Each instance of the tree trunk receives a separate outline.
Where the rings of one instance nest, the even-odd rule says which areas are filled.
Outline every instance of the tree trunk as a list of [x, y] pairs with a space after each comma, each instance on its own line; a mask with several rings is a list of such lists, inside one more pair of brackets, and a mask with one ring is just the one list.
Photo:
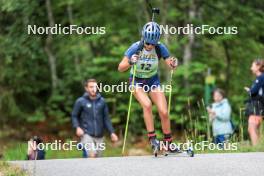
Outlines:
[[225, 85], [226, 95], [228, 95], [229, 85], [229, 81], [231, 76], [230, 72], [231, 74], [231, 58], [229, 50], [229, 46], [227, 42], [223, 41], [224, 51], [225, 49], [226, 62], [227, 66], [226, 64], [226, 72], [225, 70], [226, 76], [225, 74], [226, 80]]
[[[50, 68], [51, 74], [52, 88], [52, 92], [53, 94], [56, 90], [58, 86], [58, 80], [56, 66], [56, 58], [53, 53], [51, 47], [52, 49], [52, 42], [53, 40], [52, 35], [49, 31], [47, 38], [46, 37], [45, 48], [45, 52], [47, 53], [49, 61]], [[50, 0], [46, 0], [46, 8], [48, 16], [49, 26], [54, 26], [55, 24], [53, 16], [52, 9], [51, 5]]]
[[138, 0], [136, 4], [136, 8], [140, 10], [136, 13], [135, 14], [137, 21], [137, 26], [139, 38], [140, 39], [142, 28], [146, 21], [144, 21], [146, 20], [141, 17], [144, 16], [145, 10], [145, 6], [143, 9], [142, 7], [142, 3], [145, 3], [141, 0]]
[[[192, 48], [194, 44], [195, 39], [195, 35], [193, 33], [189, 33], [187, 37], [188, 39], [187, 43], [184, 46], [184, 52], [183, 59], [183, 63], [186, 69], [186, 73], [184, 77], [184, 84], [185, 88], [187, 91], [188, 93], [189, 87], [188, 72], [190, 63], [192, 58], [193, 53], [192, 52]], [[192, 21], [196, 16], [195, 0], [191, 1], [190, 7], [188, 11], [189, 20], [187, 21], [186, 25]]]
[[[145, 18], [147, 22], [151, 21], [151, 19], [152, 15], [150, 15], [149, 11], [150, 13], [150, 8], [148, 4], [147, 5], [146, 1], [142, 0], [139, 0], [139, 2], [144, 3], [144, 9], [143, 7], [144, 11], [144, 16], [147, 18]], [[143, 1], [145, 2], [142, 2]]]
[[[161, 26], [162, 24], [165, 28], [165, 25], [167, 25], [168, 5], [168, 0], [163, 0], [162, 3], [161, 16], [162, 14], [161, 19]], [[163, 73], [164, 73], [165, 81], [168, 82], [170, 81], [170, 71], [171, 70], [167, 69], [167, 65], [163, 64], [161, 68]], [[170, 35], [169, 33], [167, 34], [163, 34], [164, 42], [164, 43], [168, 48], [169, 44], [169, 39]], [[174, 56], [175, 56], [173, 51], [171, 51], [171, 55]]]
[[[161, 25], [164, 25], [164, 28], [166, 24], [167, 26], [167, 20], [168, 12], [167, 14], [168, 10], [168, 0], [163, 0], [162, 3], [162, 7], [161, 16], [162, 14], [161, 21]], [[169, 40], [170, 34], [164, 34], [164, 44], [168, 46], [169, 44]]]
[[[75, 57], [74, 56], [74, 61], [75, 69], [78, 75], [79, 75], [81, 74], [80, 69], [80, 65], [79, 67], [80, 61], [80, 60], [77, 54], [74, 53]], [[70, 25], [74, 24], [73, 18], [72, 7], [70, 3], [69, 3], [67, 7], [67, 11]]]

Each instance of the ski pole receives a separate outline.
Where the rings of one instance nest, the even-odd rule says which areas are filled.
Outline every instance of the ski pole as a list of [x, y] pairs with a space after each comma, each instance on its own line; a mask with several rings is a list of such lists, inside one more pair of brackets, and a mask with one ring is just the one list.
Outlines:
[[[172, 69], [170, 73], [170, 89], [169, 96], [168, 109], [168, 113], [170, 116], [171, 103], [172, 89], [172, 82], [174, 69]], [[177, 63], [176, 65], [178, 65], [178, 61], [177, 57], [176, 59], [175, 57], [174, 62]]]
[[170, 73], [170, 89], [169, 96], [168, 109], [168, 113], [170, 116], [171, 102], [172, 88], [172, 80], [174, 69], [172, 69]]
[[129, 104], [127, 116], [126, 126], [125, 128], [124, 143], [123, 141], [122, 155], [124, 155], [126, 142], [128, 127], [130, 115], [132, 100], [133, 97], [133, 93], [131, 93], [135, 90], [134, 89], [135, 75], [137, 67], [136, 64], [133, 66], [133, 70], [132, 85], [132, 89], [130, 93]]

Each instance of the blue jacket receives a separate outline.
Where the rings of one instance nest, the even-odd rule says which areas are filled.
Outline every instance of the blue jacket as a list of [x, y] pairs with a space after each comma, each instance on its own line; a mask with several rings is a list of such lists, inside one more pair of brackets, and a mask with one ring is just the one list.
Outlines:
[[78, 98], [76, 102], [75, 103], [72, 114], [72, 123], [74, 128], [81, 127], [84, 131], [85, 133], [90, 135], [94, 137], [103, 137], [104, 129], [106, 128], [110, 133], [110, 134], [114, 132], [109, 116], [108, 108], [106, 103], [103, 97], [98, 93], [96, 99], [93, 100], [89, 98], [89, 96], [86, 92], [82, 97]]
[[213, 103], [212, 105], [212, 109], [216, 114], [215, 120], [214, 118], [212, 122], [213, 132], [213, 136], [229, 134], [232, 134], [233, 132], [233, 130], [231, 122], [231, 108], [229, 104], [227, 99], [223, 99], [221, 102]]
[[264, 96], [264, 74], [261, 74], [261, 75], [257, 77], [255, 81], [254, 81], [252, 86], [251, 87], [250, 92], [249, 92], [251, 97], [262, 96]]

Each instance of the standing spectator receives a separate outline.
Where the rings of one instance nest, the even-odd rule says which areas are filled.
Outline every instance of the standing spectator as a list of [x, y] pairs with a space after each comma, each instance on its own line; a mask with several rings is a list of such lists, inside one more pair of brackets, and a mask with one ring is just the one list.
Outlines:
[[[91, 146], [89, 147], [89, 151], [85, 151], [84, 152], [84, 157], [86, 157], [87, 152], [89, 153], [89, 157], [97, 157], [101, 156], [102, 149], [98, 146], [102, 146], [104, 140], [103, 139], [104, 130], [105, 128], [109, 131], [112, 141], [114, 142], [118, 141], [118, 137], [114, 132], [111, 122], [109, 118], [109, 114], [107, 105], [104, 99], [97, 91], [97, 81], [94, 79], [88, 79], [85, 83], [84, 87], [85, 91], [86, 91], [82, 97], [78, 98], [75, 103], [74, 108], [72, 114], [72, 122], [73, 126], [76, 130], [76, 135], [81, 138], [81, 142], [83, 146], [87, 145]], [[93, 146], [97, 147], [92, 147]]]
[[253, 61], [251, 68], [252, 73], [256, 76], [256, 78], [251, 87], [252, 88], [245, 87], [245, 89], [249, 94], [250, 98], [247, 102], [246, 109], [246, 116], [248, 116], [248, 130], [252, 145], [256, 145], [259, 141], [260, 137], [260, 128], [262, 121], [262, 120], [264, 113], [264, 73], [264, 60], [260, 59], [256, 59], [258, 60]]
[[229, 139], [233, 131], [231, 120], [231, 108], [228, 101], [225, 97], [224, 91], [220, 89], [215, 89], [213, 93], [214, 104], [213, 102], [211, 109], [210, 107], [207, 109], [209, 114], [210, 121], [212, 122], [213, 134], [214, 138], [214, 142], [217, 144], [222, 144]]

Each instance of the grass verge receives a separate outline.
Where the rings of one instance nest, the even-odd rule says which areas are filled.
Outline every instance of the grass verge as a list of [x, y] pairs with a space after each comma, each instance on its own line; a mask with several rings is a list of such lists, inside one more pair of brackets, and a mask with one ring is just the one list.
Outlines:
[[22, 171], [19, 167], [9, 165], [6, 161], [0, 161], [0, 176], [27, 176], [26, 172]]

